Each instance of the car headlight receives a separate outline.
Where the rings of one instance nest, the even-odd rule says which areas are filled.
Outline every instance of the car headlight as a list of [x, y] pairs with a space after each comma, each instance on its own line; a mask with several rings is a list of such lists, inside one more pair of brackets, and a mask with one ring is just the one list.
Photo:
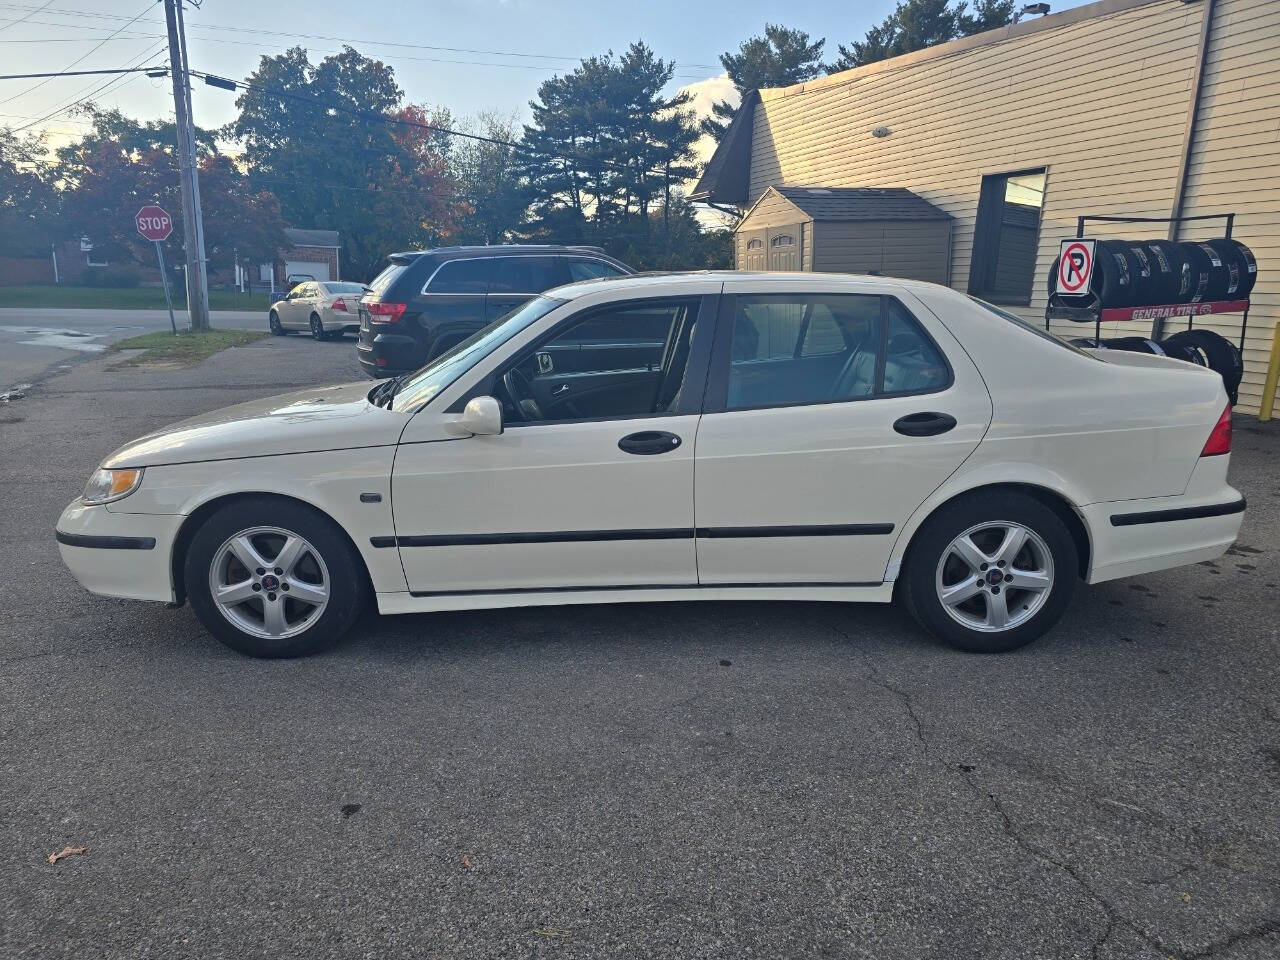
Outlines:
[[90, 478], [81, 497], [82, 502], [88, 505], [103, 504], [119, 500], [133, 493], [140, 485], [145, 471], [141, 468], [114, 469], [98, 468]]

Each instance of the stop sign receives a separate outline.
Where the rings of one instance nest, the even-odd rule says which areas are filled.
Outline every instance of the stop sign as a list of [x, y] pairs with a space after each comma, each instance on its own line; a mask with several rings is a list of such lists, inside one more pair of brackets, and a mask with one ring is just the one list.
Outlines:
[[135, 218], [135, 222], [138, 232], [150, 241], [157, 242], [163, 241], [171, 234], [173, 227], [173, 222], [171, 217], [164, 209], [157, 205], [147, 205], [140, 209]]

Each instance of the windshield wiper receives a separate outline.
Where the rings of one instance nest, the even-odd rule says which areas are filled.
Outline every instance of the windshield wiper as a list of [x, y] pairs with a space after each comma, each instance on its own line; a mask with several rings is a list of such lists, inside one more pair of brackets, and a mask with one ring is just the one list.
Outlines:
[[386, 407], [388, 410], [392, 409], [394, 398], [403, 384], [413, 373], [409, 372], [387, 381], [383, 388], [380, 389], [377, 400], [377, 405], [382, 406], [381, 400], [386, 399]]
[[389, 394], [394, 392], [397, 383], [397, 379], [384, 380], [380, 383], [371, 391], [369, 399], [375, 406], [382, 407], [384, 399], [389, 399]]

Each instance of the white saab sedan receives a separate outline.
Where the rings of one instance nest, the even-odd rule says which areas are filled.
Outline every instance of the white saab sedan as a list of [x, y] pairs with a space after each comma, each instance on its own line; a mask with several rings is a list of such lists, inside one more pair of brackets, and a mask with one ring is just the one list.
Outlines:
[[1009, 651], [1045, 633], [1063, 613], [1078, 578], [1093, 583], [1217, 557], [1235, 540], [1246, 503], [1226, 481], [1232, 423], [1223, 384], [1213, 371], [1164, 357], [1112, 351], [1088, 354], [950, 288], [882, 278], [804, 274], [704, 273], [582, 282], [538, 296], [405, 379], [313, 389], [224, 409], [139, 439], [110, 454], [56, 524], [63, 560], [87, 590], [110, 596], [192, 604], [203, 625], [232, 648], [255, 657], [309, 654], [343, 634], [371, 596], [386, 614], [530, 605], [700, 599], [889, 601], [896, 592], [927, 631], [967, 651]]

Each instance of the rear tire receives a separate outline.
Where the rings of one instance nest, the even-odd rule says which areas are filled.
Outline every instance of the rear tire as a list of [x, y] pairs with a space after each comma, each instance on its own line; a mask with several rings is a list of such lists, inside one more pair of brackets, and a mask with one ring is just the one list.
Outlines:
[[328, 338], [324, 330], [322, 322], [318, 315], [312, 314], [309, 321], [312, 338], [317, 341], [324, 341]]
[[312, 654], [337, 641], [350, 627], [365, 605], [368, 590], [365, 568], [349, 539], [333, 521], [304, 504], [263, 495], [234, 502], [212, 514], [195, 533], [184, 559], [184, 583], [192, 608], [205, 628], [224, 644], [242, 654], [262, 658], [288, 658]]
[[952, 646], [971, 652], [989, 653], [1010, 651], [1038, 639], [1057, 622], [1071, 599], [1078, 573], [1078, 556], [1074, 541], [1062, 520], [1044, 504], [1023, 492], [996, 490], [971, 493], [943, 506], [926, 520], [911, 542], [900, 588], [905, 607], [925, 630]]

